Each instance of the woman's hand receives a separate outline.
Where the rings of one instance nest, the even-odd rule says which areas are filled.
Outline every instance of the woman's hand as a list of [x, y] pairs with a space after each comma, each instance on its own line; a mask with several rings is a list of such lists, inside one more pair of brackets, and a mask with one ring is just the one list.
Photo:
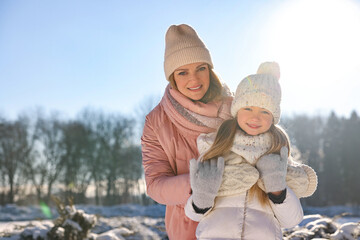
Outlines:
[[256, 167], [260, 174], [260, 178], [264, 181], [265, 190], [268, 194], [270, 192], [276, 195], [276, 193], [281, 193], [286, 187], [287, 161], [288, 163], [288, 151], [287, 147], [282, 147], [280, 151], [280, 155], [276, 154], [271, 154], [262, 156], [256, 163]]
[[195, 159], [190, 159], [190, 182], [192, 190], [193, 203], [199, 208], [202, 209], [208, 208], [213, 206], [215, 197], [216, 197], [221, 184], [224, 168], [224, 157], [218, 157], [217, 159], [213, 159], [207, 160], [202, 162]]

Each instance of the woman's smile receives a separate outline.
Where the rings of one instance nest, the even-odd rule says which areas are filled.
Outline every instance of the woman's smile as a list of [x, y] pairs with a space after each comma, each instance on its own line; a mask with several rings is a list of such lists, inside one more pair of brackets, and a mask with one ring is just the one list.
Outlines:
[[196, 91], [201, 89], [200, 88], [203, 86], [201, 85], [199, 85], [195, 87], [189, 87], [188, 89], [192, 91]]

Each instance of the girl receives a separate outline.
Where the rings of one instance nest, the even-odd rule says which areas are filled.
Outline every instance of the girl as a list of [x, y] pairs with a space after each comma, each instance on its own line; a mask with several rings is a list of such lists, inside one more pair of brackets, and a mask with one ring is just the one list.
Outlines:
[[281, 227], [289, 228], [296, 225], [303, 219], [303, 211], [298, 197], [304, 197], [312, 195], [316, 188], [317, 182], [316, 174], [313, 169], [305, 165], [295, 164], [289, 157], [290, 144], [287, 135], [277, 124], [280, 117], [280, 111], [281, 89], [278, 81], [280, 74], [278, 63], [268, 62], [260, 65], [257, 74], [251, 75], [241, 81], [237, 89], [231, 108], [232, 118], [224, 122], [215, 133], [200, 135], [197, 141], [199, 151], [201, 155], [198, 162], [194, 158], [190, 162], [190, 179], [192, 190], [192, 195], [189, 199], [185, 208], [186, 215], [193, 220], [200, 222], [196, 231], [197, 239], [282, 239]]

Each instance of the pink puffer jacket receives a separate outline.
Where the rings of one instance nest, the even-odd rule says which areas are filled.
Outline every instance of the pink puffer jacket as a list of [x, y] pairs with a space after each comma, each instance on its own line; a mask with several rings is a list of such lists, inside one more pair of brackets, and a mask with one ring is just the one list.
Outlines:
[[216, 104], [202, 104], [194, 103], [183, 97], [173, 90], [168, 87], [160, 104], [156, 107], [147, 115], [142, 137], [141, 137], [143, 164], [147, 190], [147, 194], [158, 203], [166, 205], [166, 211], [165, 222], [167, 234], [171, 240], [185, 240], [196, 239], [195, 234], [196, 228], [198, 223], [193, 221], [186, 216], [184, 211], [184, 207], [191, 193], [189, 178], [189, 160], [193, 158], [198, 158], [199, 154], [197, 148], [196, 140], [199, 134], [202, 133], [215, 131], [216, 129], [204, 126], [200, 126], [188, 120], [174, 108], [174, 104], [170, 102], [168, 93], [180, 104], [190, 110], [200, 114], [208, 113], [207, 117], [225, 120], [230, 117], [230, 110], [231, 98], [228, 98], [223, 102]]

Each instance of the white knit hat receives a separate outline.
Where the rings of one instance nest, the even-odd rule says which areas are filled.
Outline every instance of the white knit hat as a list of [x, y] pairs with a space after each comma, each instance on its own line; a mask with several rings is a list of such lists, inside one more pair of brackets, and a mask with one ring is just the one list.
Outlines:
[[239, 109], [248, 106], [254, 106], [264, 108], [270, 111], [274, 118], [274, 124], [279, 123], [281, 111], [280, 109], [281, 95], [281, 88], [279, 82], [280, 74], [280, 70], [279, 65], [275, 62], [263, 62], [259, 67], [257, 74], [250, 75], [241, 81], [238, 86], [235, 95], [231, 108], [231, 114], [235, 119]]
[[178, 68], [184, 65], [199, 62], [204, 62], [208, 64], [213, 67], [210, 54], [208, 50], [193, 28], [185, 24], [179, 25], [173, 25], [169, 27], [166, 33], [165, 40], [165, 46], [164, 67], [165, 75], [167, 80], [169, 80], [169, 76]]

